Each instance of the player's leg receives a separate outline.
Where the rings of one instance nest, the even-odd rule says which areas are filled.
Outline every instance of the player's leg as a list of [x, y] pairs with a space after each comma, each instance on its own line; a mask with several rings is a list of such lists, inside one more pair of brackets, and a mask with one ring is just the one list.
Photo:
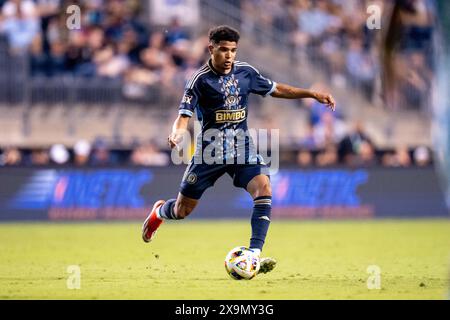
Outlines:
[[170, 199], [166, 201], [160, 200], [155, 203], [151, 212], [145, 221], [143, 225], [142, 232], [142, 237], [145, 242], [149, 242], [153, 239], [156, 234], [157, 229], [160, 227], [164, 220], [178, 220], [183, 219], [189, 215], [193, 211], [197, 204], [199, 200], [184, 196], [183, 194], [179, 193], [177, 199]]
[[163, 221], [159, 218], [158, 217], [157, 212], [160, 208], [166, 202], [163, 200], [157, 200], [159, 201], [155, 202], [151, 211], [145, 220], [142, 226], [142, 238], [144, 242], [149, 242], [153, 239], [155, 235], [157, 230]]
[[158, 218], [165, 220], [178, 220], [183, 219], [189, 215], [194, 209], [199, 201], [198, 199], [194, 199], [183, 195], [183, 194], [179, 193], [177, 199], [171, 199], [165, 202], [157, 212]]
[[251, 221], [252, 234], [250, 242], [250, 248], [260, 252], [262, 250], [270, 223], [271, 207], [272, 194], [269, 176], [263, 173], [268, 169], [264, 165], [257, 164], [253, 165], [238, 165], [231, 167], [228, 173], [233, 177], [234, 185], [245, 189], [253, 197], [253, 211]]
[[[262, 250], [270, 223], [272, 194], [269, 176], [260, 174], [260, 175], [254, 177], [247, 185], [247, 190], [254, 200], [254, 206], [251, 220], [252, 236], [250, 242], [250, 248], [257, 252], [259, 255]], [[260, 259], [260, 268], [259, 273], [266, 273], [272, 271], [276, 265], [276, 260], [270, 257], [265, 257]]]
[[[262, 165], [248, 165], [244, 166], [237, 166], [231, 174], [234, 180], [234, 186], [245, 188], [253, 198], [254, 203], [251, 222], [252, 235], [250, 241], [250, 248], [260, 255], [262, 250], [270, 223], [271, 211], [271, 204], [272, 194], [269, 176], [263, 173], [267, 168]], [[269, 257], [265, 257], [260, 259], [260, 273], [266, 273], [271, 271], [275, 268], [276, 260]]]
[[252, 179], [248, 184], [246, 189], [249, 192], [253, 199], [253, 211], [251, 221], [252, 235], [250, 241], [250, 248], [257, 250], [262, 251], [265, 240], [270, 223], [272, 194], [269, 177], [266, 175], [260, 174], [252, 178]]
[[143, 224], [142, 233], [142, 237], [145, 242], [149, 242], [154, 238], [156, 231], [165, 220], [178, 220], [183, 219], [189, 215], [195, 208], [204, 191], [215, 183], [216, 180], [225, 172], [224, 166], [199, 164], [198, 165], [191, 163], [187, 168], [183, 177], [177, 199], [170, 199], [166, 201], [160, 200], [155, 203], [151, 212]]

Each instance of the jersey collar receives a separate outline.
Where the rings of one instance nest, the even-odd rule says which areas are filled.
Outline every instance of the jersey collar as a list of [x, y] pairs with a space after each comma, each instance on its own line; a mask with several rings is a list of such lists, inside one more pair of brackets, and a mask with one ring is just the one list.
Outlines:
[[221, 73], [214, 68], [212, 64], [212, 60], [211, 57], [208, 61], [208, 65], [211, 71], [215, 74], [219, 76], [226, 76], [230, 75], [234, 73], [236, 68], [235, 63], [233, 63], [231, 71], [227, 74], [225, 74]]

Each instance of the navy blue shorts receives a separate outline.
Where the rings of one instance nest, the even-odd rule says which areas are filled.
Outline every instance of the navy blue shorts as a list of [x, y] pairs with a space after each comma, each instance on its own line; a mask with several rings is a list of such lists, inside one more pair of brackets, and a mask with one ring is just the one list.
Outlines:
[[256, 176], [263, 174], [269, 176], [267, 166], [262, 164], [195, 164], [192, 162], [188, 166], [183, 177], [180, 187], [181, 194], [187, 197], [195, 199], [200, 199], [205, 190], [210, 187], [225, 173], [229, 174], [233, 181], [234, 186], [246, 189], [249, 182]]

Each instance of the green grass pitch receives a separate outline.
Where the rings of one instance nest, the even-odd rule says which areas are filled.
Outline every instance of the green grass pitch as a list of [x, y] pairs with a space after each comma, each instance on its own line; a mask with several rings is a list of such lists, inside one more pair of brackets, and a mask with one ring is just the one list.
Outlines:
[[[0, 299], [374, 299], [448, 299], [448, 280], [450, 256], [450, 220], [317, 221], [272, 221], [264, 253], [278, 259], [277, 268], [269, 274], [259, 275], [251, 281], [233, 281], [225, 273], [223, 260], [228, 250], [239, 245], [247, 245], [250, 232], [250, 224], [246, 221], [184, 221], [164, 223], [155, 240], [147, 245], [141, 239], [141, 222], [56, 224], [46, 223], [0, 224]], [[367, 267], [376, 264], [381, 270], [381, 289], [368, 290], [367, 285]], [[67, 271], [68, 265], [79, 265], [81, 272], [81, 289], [67, 289], [67, 280], [70, 275]]]

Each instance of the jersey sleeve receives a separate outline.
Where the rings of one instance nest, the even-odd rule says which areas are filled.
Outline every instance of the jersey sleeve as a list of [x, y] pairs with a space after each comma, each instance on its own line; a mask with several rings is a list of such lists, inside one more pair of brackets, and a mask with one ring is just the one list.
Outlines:
[[197, 106], [199, 101], [199, 96], [198, 83], [199, 81], [194, 82], [196, 83], [190, 84], [193, 82], [189, 81], [187, 86], [185, 88], [182, 100], [181, 101], [179, 108], [179, 114], [182, 115], [186, 115], [190, 117], [192, 117]]
[[182, 115], [186, 115], [190, 117], [192, 117], [194, 113], [194, 111], [198, 103], [198, 95], [196, 94], [196, 90], [188, 88], [186, 88], [184, 92], [184, 94], [179, 107], [179, 114]]
[[258, 71], [252, 67], [249, 68], [251, 75], [251, 77], [250, 92], [256, 94], [266, 97], [276, 90], [276, 83], [271, 80], [264, 77]]

